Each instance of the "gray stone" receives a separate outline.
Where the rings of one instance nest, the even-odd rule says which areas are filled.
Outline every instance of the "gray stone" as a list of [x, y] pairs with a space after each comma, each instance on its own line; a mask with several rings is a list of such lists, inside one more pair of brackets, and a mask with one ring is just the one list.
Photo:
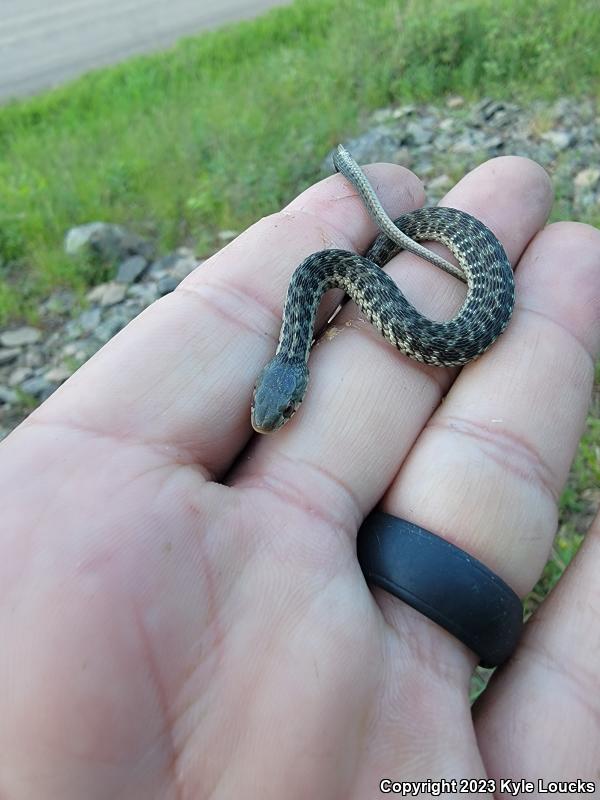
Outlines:
[[44, 376], [34, 376], [24, 381], [21, 385], [20, 388], [24, 393], [40, 399], [45, 398], [50, 394], [54, 387], [53, 388]]
[[101, 319], [101, 311], [99, 307], [93, 307], [95, 308], [88, 309], [81, 313], [78, 320], [82, 332], [90, 333], [94, 331], [100, 323]]
[[485, 142], [486, 149], [489, 151], [496, 151], [501, 149], [504, 144], [504, 139], [500, 136], [492, 136]]
[[79, 367], [93, 355], [98, 350], [100, 346], [96, 340], [92, 338], [70, 342], [63, 347], [60, 354], [62, 358], [74, 363], [74, 367]]
[[422, 119], [418, 122], [409, 122], [406, 127], [406, 133], [403, 140], [413, 145], [420, 146], [430, 143], [434, 139], [434, 134], [432, 130], [424, 125]]
[[17, 403], [18, 397], [17, 392], [10, 388], [6, 386], [0, 385], [0, 404], [13, 404]]
[[42, 332], [38, 329], [28, 326], [24, 326], [19, 328], [7, 331], [0, 334], [0, 344], [8, 348], [19, 347], [36, 343], [42, 338]]
[[226, 229], [227, 230], [222, 230], [217, 233], [217, 237], [219, 241], [226, 242], [230, 241], [239, 235], [238, 231]]
[[71, 228], [66, 234], [64, 246], [66, 253], [73, 256], [83, 254], [91, 255], [103, 263], [115, 263], [132, 255], [141, 255], [148, 259], [152, 257], [153, 247], [148, 241], [116, 224], [100, 222], [93, 222]]
[[75, 320], [70, 320], [64, 325], [62, 339], [73, 340], [78, 339], [83, 333], [83, 329], [79, 319], [73, 319]]
[[127, 295], [140, 301], [143, 307], [146, 307], [156, 300], [159, 295], [158, 292], [156, 282], [143, 282], [145, 283], [131, 285], [128, 290]]
[[0, 348], [0, 366], [10, 364], [15, 361], [22, 351], [18, 348]]
[[115, 280], [120, 283], [133, 283], [140, 278], [148, 265], [147, 259], [140, 255], [136, 255], [128, 258], [120, 264]]
[[44, 373], [44, 378], [50, 383], [57, 384], [61, 384], [71, 376], [73, 371], [63, 364], [56, 366]]
[[446, 174], [442, 174], [434, 178], [428, 182], [427, 187], [430, 190], [436, 192], [444, 192], [451, 188], [453, 182], [450, 176]]
[[412, 115], [416, 112], [417, 108], [415, 105], [410, 104], [406, 104], [393, 110], [393, 118], [397, 120]]
[[541, 138], [557, 149], [562, 150], [569, 148], [575, 143], [576, 139], [575, 135], [571, 131], [559, 130], [551, 130], [542, 134]]
[[[36, 368], [41, 366], [44, 362], [44, 354], [39, 348], [31, 347], [26, 350], [22, 360], [24, 365], [31, 368]], [[57, 341], [63, 341], [62, 335]]]
[[129, 322], [137, 316], [146, 308], [146, 304], [138, 299], [132, 298], [126, 300], [120, 307], [119, 309], [122, 313], [123, 317]]
[[120, 316], [111, 316], [102, 322], [98, 327], [95, 333], [95, 338], [101, 342], [106, 343], [122, 329], [127, 324], [129, 320]]
[[409, 148], [404, 145], [396, 150], [392, 159], [392, 163], [398, 164], [407, 168], [411, 168], [414, 164], [415, 158], [413, 151]]
[[460, 136], [455, 142], [451, 148], [453, 153], [462, 154], [468, 154], [472, 152], [476, 144], [473, 135], [473, 131], [467, 131]]
[[180, 281], [176, 277], [169, 275], [162, 278], [158, 281], [158, 290], [161, 296], [163, 296], [174, 291], [177, 286], [178, 286]]
[[447, 98], [446, 104], [448, 108], [452, 109], [456, 109], [464, 106], [465, 101], [462, 96], [454, 95], [456, 96], [451, 96]]
[[8, 381], [9, 386], [14, 387], [18, 386], [24, 382], [27, 379], [32, 376], [33, 372], [31, 368], [24, 366], [19, 366], [14, 369], [10, 374]]
[[126, 285], [113, 282], [108, 282], [97, 286], [91, 291], [87, 295], [88, 300], [93, 303], [97, 302], [104, 307], [111, 306], [120, 303], [125, 297], [127, 290]]
[[75, 297], [74, 293], [68, 290], [57, 290], [51, 294], [47, 300], [41, 306], [42, 310], [46, 313], [54, 315], [62, 315], [67, 313], [73, 308], [75, 301]]
[[162, 277], [164, 274], [169, 273], [175, 263], [178, 259], [178, 254], [174, 252], [168, 254], [165, 256], [158, 259], [152, 263], [147, 272], [147, 274], [157, 278]]
[[379, 124], [387, 122], [391, 119], [393, 119], [394, 109], [388, 108], [382, 108], [374, 111], [371, 115], [371, 119], [375, 124]]
[[186, 277], [198, 267], [200, 263], [195, 257], [180, 256], [174, 264], [171, 270], [172, 275], [180, 280]]
[[578, 172], [574, 179], [574, 185], [577, 190], [584, 191], [594, 191], [600, 184], [600, 169], [593, 167], [589, 167]]
[[455, 129], [457, 124], [455, 119], [451, 117], [448, 117], [441, 120], [438, 125], [438, 129], [444, 132], [449, 133]]

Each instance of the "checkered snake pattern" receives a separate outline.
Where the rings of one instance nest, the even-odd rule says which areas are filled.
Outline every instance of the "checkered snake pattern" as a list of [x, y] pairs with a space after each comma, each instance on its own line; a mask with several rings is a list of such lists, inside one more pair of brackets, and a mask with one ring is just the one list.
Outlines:
[[[383, 210], [370, 184], [350, 154], [339, 146], [333, 163], [357, 189], [370, 213], [384, 232], [377, 237], [365, 256], [338, 249], [325, 250], [308, 256], [293, 273], [286, 296], [279, 342], [275, 356], [266, 366], [257, 380], [252, 403], [252, 425], [257, 432], [266, 433], [281, 427], [295, 412], [302, 401], [308, 382], [307, 362], [312, 342], [316, 314], [323, 292], [334, 287], [341, 288], [358, 306], [361, 312], [392, 345], [412, 359], [438, 366], [460, 366], [476, 358], [489, 348], [507, 326], [514, 306], [514, 285], [512, 269], [501, 243], [485, 225], [467, 213], [449, 207], [426, 207], [407, 213], [392, 222]], [[418, 312], [382, 267], [403, 248], [416, 253], [467, 283], [466, 299], [457, 314], [448, 321], [433, 321]], [[416, 242], [433, 239], [446, 245], [458, 262], [458, 268]]]

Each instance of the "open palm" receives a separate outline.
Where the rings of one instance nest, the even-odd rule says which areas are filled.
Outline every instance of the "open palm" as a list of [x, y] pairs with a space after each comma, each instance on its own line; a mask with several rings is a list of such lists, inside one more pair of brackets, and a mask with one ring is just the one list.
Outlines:
[[[488, 353], [461, 371], [422, 367], [397, 353], [347, 305], [311, 355], [311, 385], [295, 420], [272, 437], [252, 437], [248, 410], [254, 379], [273, 351], [285, 289], [293, 269], [309, 253], [331, 246], [364, 252], [376, 233], [353, 190], [338, 174], [309, 189], [281, 212], [256, 224], [128, 326], [0, 445], [0, 795], [3, 800], [93, 798], [310, 798], [356, 800], [380, 796], [380, 780], [599, 777], [598, 672], [600, 597], [592, 581], [600, 566], [600, 525], [596, 525], [576, 561], [529, 628], [515, 656], [472, 711], [467, 690], [475, 656], [443, 630], [384, 592], [369, 593], [356, 559], [355, 532], [374, 505], [435, 531], [476, 556], [523, 595], [538, 578], [555, 533], [557, 499], [580, 435], [593, 380], [593, 359], [600, 341], [600, 233], [589, 227], [566, 222], [544, 228], [552, 198], [546, 173], [525, 158], [492, 159], [462, 180], [443, 202], [478, 216], [498, 235], [517, 269], [517, 306], [508, 330]], [[422, 312], [443, 319], [459, 307], [464, 290], [457, 281], [413, 256], [401, 254], [387, 268]], [[417, 178], [399, 167], [379, 164], [366, 171], [392, 217], [423, 203]], [[548, 750], [558, 724], [563, 734], [560, 752]], [[340, 298], [332, 295], [323, 302], [323, 323]]]

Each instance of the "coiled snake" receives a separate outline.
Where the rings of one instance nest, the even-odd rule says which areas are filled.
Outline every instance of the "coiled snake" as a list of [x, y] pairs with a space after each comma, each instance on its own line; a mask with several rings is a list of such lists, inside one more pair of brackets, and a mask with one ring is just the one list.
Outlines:
[[[511, 266], [501, 243], [485, 225], [467, 213], [447, 207], [426, 207], [407, 213], [392, 222], [383, 209], [366, 177], [349, 153], [340, 145], [334, 155], [334, 165], [358, 191], [371, 215], [382, 231], [364, 257], [351, 252], [335, 249], [321, 251], [308, 256], [293, 273], [287, 292], [279, 341], [275, 356], [261, 371], [254, 390], [251, 415], [252, 426], [259, 433], [271, 432], [282, 426], [295, 412], [303, 400], [308, 382], [307, 362], [313, 337], [314, 322], [320, 299], [327, 289], [341, 287], [367, 318], [391, 344], [408, 356], [424, 363], [442, 366], [464, 365], [487, 350], [507, 326], [514, 306], [514, 284]], [[467, 294], [463, 305], [452, 319], [442, 322], [432, 321], [418, 312], [382, 267], [403, 248], [417, 254], [467, 283]], [[433, 239], [446, 245], [459, 262], [457, 268], [416, 242]]]

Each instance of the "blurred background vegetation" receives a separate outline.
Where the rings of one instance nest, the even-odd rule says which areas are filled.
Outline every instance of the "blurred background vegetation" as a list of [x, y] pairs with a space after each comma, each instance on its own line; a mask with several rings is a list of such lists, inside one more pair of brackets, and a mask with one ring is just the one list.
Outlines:
[[166, 52], [136, 58], [115, 67], [94, 72], [58, 90], [0, 108], [0, 325], [23, 316], [35, 321], [37, 299], [59, 286], [82, 288], [106, 278], [94, 266], [66, 259], [61, 246], [68, 227], [93, 220], [119, 222], [155, 240], [164, 249], [187, 243], [200, 253], [209, 252], [219, 229], [242, 229], [265, 213], [271, 213], [316, 178], [323, 156], [335, 142], [357, 131], [373, 109], [402, 101], [432, 101], [454, 92], [471, 99], [484, 95], [523, 100], [596, 92], [600, 73], [600, 17], [597, 0], [298, 0], [293, 6], [276, 9], [261, 18], [185, 40]]

